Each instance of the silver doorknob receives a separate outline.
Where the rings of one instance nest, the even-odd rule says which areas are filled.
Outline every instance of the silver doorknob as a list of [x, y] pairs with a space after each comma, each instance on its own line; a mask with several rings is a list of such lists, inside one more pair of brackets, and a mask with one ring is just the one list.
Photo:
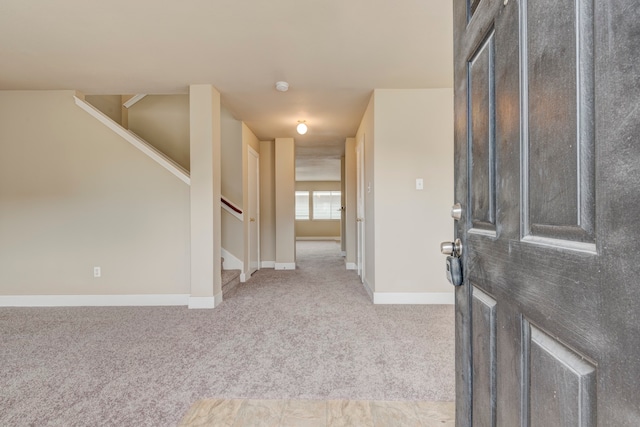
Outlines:
[[451, 211], [451, 215], [454, 220], [460, 220], [462, 215], [462, 208], [460, 203], [457, 203], [453, 205]]
[[452, 242], [442, 242], [440, 246], [441, 253], [445, 255], [452, 256], [461, 257], [463, 248], [461, 240], [459, 238]]

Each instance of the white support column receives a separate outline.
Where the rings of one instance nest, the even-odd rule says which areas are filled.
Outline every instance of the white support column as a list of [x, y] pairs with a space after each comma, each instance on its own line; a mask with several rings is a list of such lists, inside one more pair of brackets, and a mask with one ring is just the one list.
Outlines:
[[276, 138], [275, 143], [275, 176], [276, 222], [276, 254], [275, 269], [285, 270], [290, 269], [295, 269], [295, 251], [295, 147], [293, 138]]
[[206, 84], [190, 85], [190, 174], [191, 180], [190, 195], [191, 217], [191, 293], [189, 301], [189, 308], [214, 308], [222, 301], [221, 282], [221, 214], [220, 199], [221, 195], [220, 154], [221, 139], [220, 134], [220, 94], [213, 86]]
[[266, 268], [274, 268], [276, 256], [276, 227], [275, 192], [275, 146], [274, 141], [260, 141], [260, 230], [261, 252], [261, 267]]

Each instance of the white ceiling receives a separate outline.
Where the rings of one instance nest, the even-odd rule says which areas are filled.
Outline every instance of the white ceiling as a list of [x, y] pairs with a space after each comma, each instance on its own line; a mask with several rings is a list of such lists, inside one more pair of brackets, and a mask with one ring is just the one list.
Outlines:
[[[0, 89], [74, 89], [89, 94], [162, 94], [187, 93], [190, 84], [210, 83], [220, 91], [223, 103], [238, 120], [243, 120], [261, 141], [279, 137], [295, 137], [298, 163], [303, 166], [306, 159], [339, 158], [345, 137], [354, 137], [373, 88], [423, 88], [452, 87], [452, 0], [190, 0], [186, 1], [124, 0], [95, 1], [81, 0], [31, 1], [19, 0], [1, 0], [0, 5]], [[310, 130], [302, 137], [294, 132], [298, 120], [306, 120]], [[276, 92], [274, 85], [277, 80], [289, 81], [290, 89], [285, 93]]]
[[309, 157], [299, 158], [296, 161], [296, 166], [295, 177], [296, 181], [339, 181], [341, 177], [341, 163], [340, 159], [335, 159], [327, 156], [318, 158]]

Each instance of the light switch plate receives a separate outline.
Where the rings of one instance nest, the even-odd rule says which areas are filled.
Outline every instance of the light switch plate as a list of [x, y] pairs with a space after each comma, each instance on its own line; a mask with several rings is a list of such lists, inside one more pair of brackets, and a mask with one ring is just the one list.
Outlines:
[[424, 186], [424, 182], [422, 178], [417, 178], [416, 181], [416, 190], [423, 190]]

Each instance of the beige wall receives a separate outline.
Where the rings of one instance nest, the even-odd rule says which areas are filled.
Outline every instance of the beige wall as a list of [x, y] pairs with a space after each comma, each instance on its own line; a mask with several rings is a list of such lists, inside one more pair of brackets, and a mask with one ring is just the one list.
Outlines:
[[[249, 239], [250, 227], [250, 222], [251, 216], [249, 212], [249, 173], [248, 169], [249, 155], [249, 150], [252, 149], [259, 154], [260, 150], [260, 142], [252, 131], [243, 123], [241, 123], [242, 161], [242, 182], [244, 215], [243, 236], [243, 261], [246, 274], [250, 267]], [[259, 235], [259, 226], [258, 233]]]
[[[242, 154], [243, 150], [242, 129], [243, 123], [233, 118], [227, 108], [220, 106], [221, 160], [221, 194], [240, 209], [244, 209], [243, 192], [243, 169]], [[222, 247], [242, 262], [244, 262], [244, 223], [223, 209], [222, 210], [221, 235]]]
[[[0, 295], [189, 294], [189, 187], [75, 105], [72, 91], [0, 91]], [[93, 266], [101, 266], [103, 277], [93, 278]]]
[[[261, 142], [258, 139], [248, 126], [242, 122], [242, 134], [243, 148], [251, 147], [256, 152], [260, 153]], [[244, 155], [246, 155], [246, 150], [244, 150]]]
[[117, 123], [122, 125], [122, 104], [120, 95], [86, 95], [84, 99]]
[[[376, 259], [375, 292], [452, 292], [452, 287], [446, 282], [444, 260], [438, 249], [441, 241], [451, 239], [454, 225], [448, 213], [453, 202], [453, 89], [420, 89], [416, 90], [375, 90], [375, 151], [374, 168], [376, 186], [375, 213], [375, 255]], [[424, 179], [424, 191], [416, 190], [416, 178]]]
[[190, 170], [189, 125], [189, 95], [147, 95], [128, 109], [126, 115], [129, 129], [187, 170]]
[[260, 247], [261, 261], [263, 266], [272, 266], [275, 262], [276, 231], [275, 229], [276, 225], [275, 220], [276, 216], [275, 207], [275, 146], [274, 141], [260, 141], [260, 186]]
[[375, 293], [375, 239], [374, 226], [375, 222], [374, 199], [375, 192], [374, 181], [374, 141], [375, 137], [374, 118], [374, 114], [375, 92], [371, 97], [368, 105], [356, 135], [356, 145], [362, 143], [364, 146], [364, 172], [365, 176], [364, 189], [364, 200], [365, 210], [364, 214], [365, 240], [365, 252], [363, 279], [368, 288]]
[[243, 241], [242, 237], [244, 232], [243, 229], [243, 222], [224, 209], [221, 209], [221, 228], [222, 232], [221, 237], [221, 244], [223, 248], [241, 261], [243, 260], [244, 252]]
[[295, 147], [293, 138], [276, 138], [275, 143], [275, 192], [276, 226], [276, 269], [289, 269], [295, 267], [295, 157]]
[[120, 97], [121, 109], [120, 107], [121, 115], [121, 123], [120, 121], [121, 126], [125, 128], [125, 129], [129, 129], [128, 118], [128, 108], [124, 106], [125, 103], [131, 99], [135, 95], [121, 95]]
[[222, 195], [240, 208], [243, 208], [243, 147], [242, 122], [236, 120], [226, 108], [221, 107], [221, 155], [224, 160], [221, 165], [222, 187]]
[[323, 240], [327, 239], [336, 240], [340, 240], [340, 221], [319, 220], [309, 221], [297, 221], [295, 223], [295, 232], [297, 240]]
[[222, 247], [241, 261], [244, 265], [245, 270], [249, 268], [249, 226], [250, 216], [247, 210], [249, 205], [248, 200], [248, 153], [249, 147], [259, 153], [260, 147], [260, 142], [250, 129], [243, 123], [234, 119], [228, 110], [221, 107], [221, 146], [222, 154], [221, 177], [222, 195], [244, 211], [243, 222], [223, 209], [222, 224]]
[[[341, 234], [339, 220], [295, 220], [295, 232], [296, 238], [311, 238], [316, 237], [321, 238], [325, 238], [329, 237], [339, 239]], [[328, 190], [341, 191], [341, 181], [297, 181], [295, 184], [295, 191], [319, 191]], [[312, 205], [310, 200], [310, 210]], [[310, 198], [313, 196], [310, 193]]]
[[[452, 293], [452, 288], [445, 279], [444, 260], [438, 249], [440, 241], [451, 239], [453, 226], [449, 213], [453, 198], [453, 89], [418, 89], [396, 90], [377, 89], [372, 96], [355, 138], [355, 144], [364, 144], [365, 168], [365, 264], [364, 279], [370, 290], [377, 294], [392, 293], [441, 294]], [[424, 179], [424, 190], [416, 190], [416, 178]], [[347, 203], [348, 227], [354, 224]], [[346, 157], [351, 152], [347, 142]]]

